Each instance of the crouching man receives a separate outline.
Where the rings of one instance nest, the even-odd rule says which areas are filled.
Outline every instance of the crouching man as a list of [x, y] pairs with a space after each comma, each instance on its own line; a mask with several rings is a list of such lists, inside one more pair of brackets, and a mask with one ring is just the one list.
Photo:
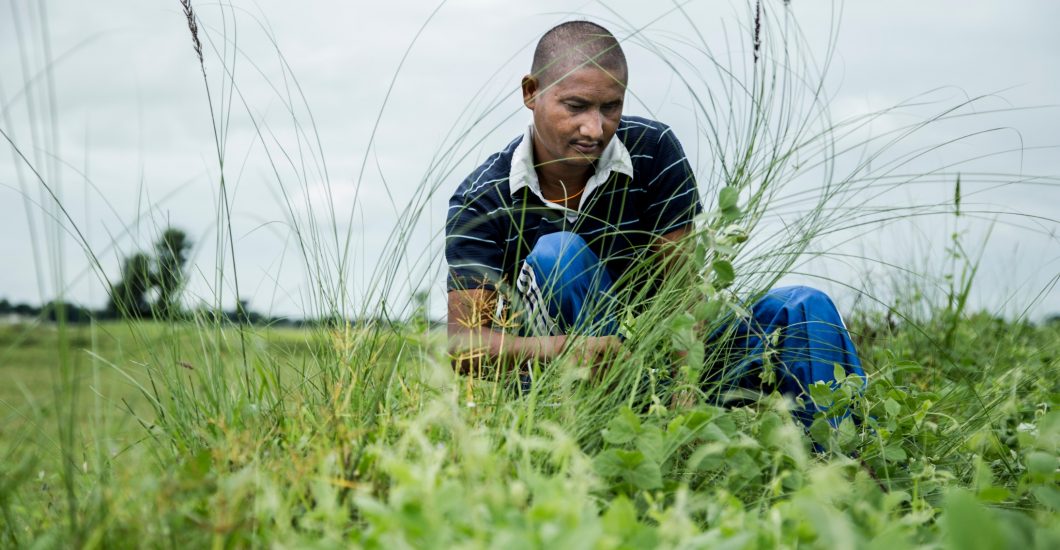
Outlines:
[[[536, 47], [531, 72], [522, 79], [523, 103], [534, 114], [524, 133], [488, 159], [459, 185], [448, 203], [445, 252], [448, 265], [448, 326], [450, 349], [461, 372], [483, 363], [519, 366], [529, 359], [548, 361], [558, 356], [576, 334], [579, 352], [590, 361], [610, 354], [620, 347], [617, 321], [601, 303], [617, 296], [615, 286], [639, 279], [628, 275], [646, 258], [665, 258], [659, 251], [690, 234], [694, 217], [702, 211], [693, 173], [679, 142], [669, 127], [653, 120], [622, 115], [629, 69], [617, 39], [603, 27], [586, 21], [571, 21], [547, 31]], [[835, 365], [864, 378], [854, 346], [831, 299], [808, 286], [774, 289], [751, 307], [752, 316], [734, 328], [739, 353], [751, 358], [762, 349], [764, 335], [780, 334], [775, 344], [779, 362], [777, 390], [796, 397], [817, 381], [834, 381]], [[520, 325], [515, 331], [492, 326], [502, 284], [511, 289], [523, 312]], [[739, 361], [744, 376], [753, 371], [753, 361]], [[805, 422], [812, 416], [812, 409], [796, 413]]]

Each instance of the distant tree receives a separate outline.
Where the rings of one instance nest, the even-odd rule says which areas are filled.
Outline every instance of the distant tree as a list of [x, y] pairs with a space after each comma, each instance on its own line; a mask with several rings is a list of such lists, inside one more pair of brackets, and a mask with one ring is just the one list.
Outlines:
[[73, 324], [87, 323], [93, 318], [93, 311], [79, 305], [57, 300], [53, 300], [45, 304], [42, 308], [42, 314], [45, 319], [52, 322], [57, 322], [62, 321]]
[[139, 252], [123, 260], [121, 280], [111, 286], [107, 310], [117, 316], [135, 318], [142, 318], [150, 316], [151, 310], [148, 295], [153, 286], [154, 277], [151, 258], [145, 253]]
[[240, 324], [250, 324], [250, 316], [249, 301], [245, 299], [238, 299], [236, 303], [236, 308], [234, 314], [235, 321]]
[[154, 245], [155, 257], [154, 283], [159, 291], [154, 306], [156, 315], [165, 319], [169, 319], [179, 316], [181, 312], [180, 299], [186, 280], [186, 266], [188, 258], [188, 253], [192, 247], [192, 243], [183, 231], [173, 228], [167, 228]]
[[0, 314], [6, 314], [11, 312], [13, 307], [11, 303], [6, 299], [0, 299]]
[[[121, 279], [110, 287], [110, 298], [106, 313], [118, 317], [142, 318], [153, 315], [163, 319], [172, 319], [182, 315], [180, 297], [186, 282], [186, 266], [192, 243], [184, 231], [170, 227], [165, 229], [153, 246], [154, 257], [140, 251], [124, 260]], [[149, 295], [154, 291], [156, 295], [153, 301]]]
[[255, 324], [271, 323], [272, 318], [268, 316], [252, 310], [247, 299], [237, 299], [235, 311], [227, 315], [229, 320], [240, 324], [256, 325]]
[[28, 304], [22, 303], [16, 305], [12, 307], [12, 312], [18, 315], [26, 317], [27, 316], [35, 316], [39, 314], [40, 310]]

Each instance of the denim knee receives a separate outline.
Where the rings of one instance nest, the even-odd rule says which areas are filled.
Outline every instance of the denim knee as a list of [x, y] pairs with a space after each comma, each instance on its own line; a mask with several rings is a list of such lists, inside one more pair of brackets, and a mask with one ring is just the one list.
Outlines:
[[791, 286], [781, 287], [772, 289], [766, 294], [766, 298], [770, 298], [781, 301], [786, 304], [792, 305], [808, 303], [826, 305], [834, 309], [834, 305], [831, 299], [825, 292], [813, 287], [802, 285], [793, 285]]
[[595, 259], [584, 239], [575, 232], [563, 231], [548, 234], [540, 237], [536, 245], [525, 260], [537, 269], [539, 273], [547, 277], [556, 273], [560, 269], [565, 269], [581, 267], [583, 269], [588, 266], [578, 266], [577, 263], [588, 263]]

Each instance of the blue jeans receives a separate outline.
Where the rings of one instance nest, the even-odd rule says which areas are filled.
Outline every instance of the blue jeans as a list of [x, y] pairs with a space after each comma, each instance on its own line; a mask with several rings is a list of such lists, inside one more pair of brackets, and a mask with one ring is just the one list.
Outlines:
[[[751, 306], [751, 318], [732, 321], [708, 338], [708, 357], [717, 357], [719, 365], [706, 374], [703, 384], [714, 388], [758, 386], [757, 375], [761, 370], [769, 336], [777, 332], [776, 341], [772, 345], [776, 380], [775, 389], [787, 395], [804, 397], [805, 408], [793, 414], [806, 424], [810, 424], [817, 409], [805, 395], [806, 388], [819, 381], [835, 383], [835, 365], [839, 365], [846, 374], [855, 374], [865, 380], [865, 375], [853, 343], [839, 313], [829, 297], [821, 291], [806, 286], [792, 286], [773, 289]], [[580, 236], [571, 232], [558, 232], [541, 237], [525, 261], [516, 286], [528, 305], [527, 333], [613, 335], [618, 333], [617, 309], [611, 294], [612, 280], [605, 267]]]

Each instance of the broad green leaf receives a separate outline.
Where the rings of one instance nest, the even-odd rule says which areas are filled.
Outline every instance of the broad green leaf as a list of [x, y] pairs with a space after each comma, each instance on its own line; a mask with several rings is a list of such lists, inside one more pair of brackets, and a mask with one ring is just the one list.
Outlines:
[[632, 470], [633, 469], [645, 461], [645, 456], [640, 450], [627, 450], [615, 449], [615, 455], [620, 460], [623, 467], [628, 470]]
[[814, 404], [820, 408], [825, 410], [832, 406], [834, 399], [834, 390], [825, 381], [819, 381], [809, 386], [808, 390], [810, 397]]
[[625, 495], [620, 495], [612, 500], [607, 512], [602, 516], [602, 521], [606, 530], [612, 533], [624, 535], [630, 532], [632, 527], [637, 523], [637, 512], [632, 502]]
[[883, 449], [883, 455], [886, 460], [892, 462], [904, 462], [907, 458], [907, 454], [900, 444], [894, 443], [887, 446]]
[[858, 441], [858, 434], [852, 418], [848, 416], [841, 421], [838, 428], [839, 436], [839, 445], [844, 452], [850, 452], [856, 445]]
[[638, 436], [636, 442], [636, 447], [648, 458], [658, 463], [662, 463], [665, 459], [665, 446], [663, 436], [660, 429], [656, 426], [648, 425]]
[[686, 416], [684, 422], [684, 426], [693, 431], [696, 431], [703, 427], [708, 422], [717, 415], [717, 410], [713, 408], [698, 408]]
[[604, 440], [608, 443], [616, 445], [621, 445], [633, 441], [641, 430], [641, 426], [639, 418], [628, 408], [624, 408], [620, 410], [619, 414], [612, 418], [607, 427], [602, 434]]
[[774, 435], [782, 426], [786, 424], [786, 420], [782, 420], [780, 416], [775, 411], [765, 411], [762, 415], [757, 427], [758, 431], [758, 439], [772, 444]]
[[752, 479], [760, 475], [761, 471], [761, 466], [747, 451], [738, 451], [726, 457], [725, 464], [726, 468], [735, 479]]
[[602, 517], [602, 522], [605, 532], [615, 536], [623, 542], [617, 548], [654, 548], [658, 546], [658, 542], [655, 529], [649, 527], [638, 521], [636, 507], [625, 495], [620, 495], [611, 501], [607, 511]]
[[738, 207], [739, 193], [737, 189], [727, 185], [720, 190], [718, 200], [719, 208], [722, 212], [728, 214]]
[[993, 486], [989, 486], [982, 489], [977, 493], [977, 497], [980, 501], [990, 503], [997, 503], [1002, 502], [1010, 498], [1011, 494], [1009, 490], [1003, 487]]
[[825, 447], [829, 447], [830, 438], [833, 432], [833, 428], [823, 416], [816, 417], [809, 428], [809, 433], [814, 442]]
[[659, 464], [653, 460], [644, 459], [626, 474], [627, 479], [636, 487], [643, 490], [650, 490], [662, 487], [662, 478]]
[[612, 478], [619, 477], [625, 469], [625, 463], [619, 455], [617, 449], [611, 449], [602, 452], [593, 459], [593, 466], [597, 473], [607, 478]]
[[730, 441], [729, 435], [718, 425], [714, 423], [710, 423], [700, 430], [699, 436], [706, 441], [716, 441], [726, 443]]
[[1031, 491], [1038, 500], [1053, 510], [1053, 511], [1060, 512], [1060, 490], [1058, 490], [1054, 487], [1044, 485], [1035, 487]]
[[713, 420], [713, 423], [725, 434], [730, 438], [736, 435], [739, 430], [738, 430], [733, 418], [737, 411], [726, 411]]
[[671, 341], [674, 347], [680, 351], [689, 351], [695, 347], [703, 347], [695, 337], [694, 328], [696, 321], [693, 315], [689, 312], [682, 312], [670, 318], [670, 325]]
[[896, 418], [899, 414], [901, 408], [900, 404], [893, 399], [889, 397], [884, 403], [884, 407], [887, 414], [889, 418]]
[[667, 424], [666, 433], [668, 438], [673, 435], [683, 431], [687, 431], [686, 424], [686, 419], [684, 415], [679, 415], [671, 419]]
[[693, 377], [698, 380], [698, 373], [702, 372], [702, 367], [705, 362], [705, 354], [706, 352], [703, 345], [699, 345], [697, 343], [688, 348], [686, 358], [686, 364], [690, 366], [697, 375]]
[[609, 478], [619, 478], [642, 490], [656, 489], [662, 486], [662, 480], [660, 467], [658, 463], [648, 458], [639, 450], [610, 449], [598, 455], [594, 460], [594, 467], [599, 474]]
[[837, 362], [833, 362], [833, 377], [837, 382], [842, 381], [846, 379], [846, 370]]
[[1033, 474], [1042, 475], [1047, 475], [1055, 473], [1057, 465], [1056, 457], [1048, 453], [1040, 451], [1036, 451], [1028, 454], [1026, 458], [1026, 463], [1028, 471]]
[[994, 516], [973, 497], [963, 490], [957, 490], [950, 493], [946, 500], [943, 524], [947, 538], [947, 547], [952, 549], [969, 550], [990, 550], [1007, 547], [1006, 541], [1001, 528]]
[[696, 244], [693, 250], [692, 257], [694, 265], [705, 265], [708, 256], [710, 252], [710, 249], [704, 239], [697, 239]]
[[1040, 448], [1054, 448], [1060, 445], [1060, 410], [1052, 410], [1043, 417], [1039, 423], [1039, 440], [1038, 444]]
[[687, 463], [689, 468], [701, 471], [709, 471], [717, 469], [724, 465], [724, 457], [725, 445], [721, 443], [715, 442], [700, 446], [689, 458]]
[[670, 318], [670, 329], [674, 332], [682, 332], [690, 330], [694, 327], [696, 320], [692, 314], [688, 312], [683, 312]]
[[714, 321], [718, 316], [721, 310], [721, 304], [718, 300], [712, 299], [705, 299], [696, 304], [694, 311], [694, 316], [696, 321]]
[[712, 268], [716, 276], [716, 282], [719, 287], [725, 287], [731, 284], [735, 278], [735, 269], [729, 261], [719, 259], [712, 262]]

